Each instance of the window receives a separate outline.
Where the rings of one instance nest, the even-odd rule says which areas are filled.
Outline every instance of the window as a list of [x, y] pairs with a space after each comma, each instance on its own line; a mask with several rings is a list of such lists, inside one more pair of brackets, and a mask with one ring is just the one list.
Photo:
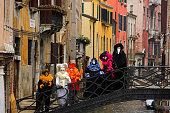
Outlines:
[[145, 7], [143, 7], [143, 31], [145, 28]]
[[126, 51], [126, 47], [125, 49], [126, 45], [124, 40], [124, 52]]
[[32, 50], [31, 52], [32, 46], [32, 40], [30, 39], [28, 39], [28, 65], [31, 65], [31, 54]]
[[119, 14], [118, 18], [119, 16], [119, 30], [123, 31], [122, 30], [122, 15]]
[[124, 31], [126, 31], [126, 16], [124, 16]]
[[96, 48], [98, 52], [98, 32], [97, 34], [97, 37]]
[[14, 47], [15, 51], [15, 55], [20, 55], [20, 38], [19, 37], [15, 37], [15, 46]]
[[156, 28], [156, 10], [154, 13], [154, 31]]
[[146, 30], [148, 30], [148, 29], [149, 23], [148, 25], [149, 21], [149, 8], [147, 8], [147, 15], [146, 26]]
[[[38, 0], [30, 0], [29, 5], [31, 7], [36, 7], [37, 9], [38, 5]], [[22, 0], [21, 1], [22, 3]]]
[[110, 12], [110, 24], [112, 24], [113, 14], [114, 13]]
[[116, 19], [116, 11], [115, 13], [115, 21]]
[[110, 40], [110, 53], [112, 52], [111, 49], [112, 51], [112, 46], [111, 39]]
[[108, 50], [108, 37], [107, 39], [107, 52]]
[[[91, 42], [91, 24], [90, 26], [90, 42]], [[91, 43], [90, 43], [90, 47], [91, 47]]]
[[116, 35], [116, 22], [114, 20], [112, 23], [112, 34]]
[[100, 20], [100, 4], [99, 6], [99, 22]]
[[101, 52], [103, 52], [103, 38], [101, 36]]
[[84, 13], [84, 3], [82, 3], [82, 13]]
[[107, 11], [107, 21], [109, 24], [109, 11]]
[[107, 17], [108, 14], [106, 9], [102, 8], [101, 11], [101, 20], [107, 22], [108, 18], [107, 20], [108, 15]]
[[98, 4], [97, 6], [97, 20], [98, 18]]
[[158, 13], [158, 29], [160, 32], [161, 28], [160, 30], [161, 24], [161, 13]]
[[133, 5], [130, 5], [130, 13], [133, 13]]
[[104, 52], [105, 50], [105, 35], [104, 37], [104, 42], [103, 40], [104, 44], [103, 47], [104, 45]]
[[93, 9], [92, 7], [93, 10], [92, 15], [94, 18], [94, 2], [93, 5]]
[[124, 3], [127, 3], [127, 0], [124, 0]]
[[98, 52], [100, 55], [100, 36], [98, 36]]

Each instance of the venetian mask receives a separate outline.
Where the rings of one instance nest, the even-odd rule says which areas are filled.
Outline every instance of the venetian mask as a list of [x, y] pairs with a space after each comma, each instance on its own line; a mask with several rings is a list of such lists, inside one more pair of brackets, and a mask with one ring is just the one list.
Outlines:
[[65, 72], [65, 68], [61, 68], [60, 70], [63, 75]]
[[121, 50], [121, 48], [119, 46], [117, 49], [117, 53], [119, 54]]
[[48, 76], [50, 74], [47, 72], [45, 72], [45, 76]]
[[95, 60], [93, 60], [92, 63], [94, 66], [96, 64]]

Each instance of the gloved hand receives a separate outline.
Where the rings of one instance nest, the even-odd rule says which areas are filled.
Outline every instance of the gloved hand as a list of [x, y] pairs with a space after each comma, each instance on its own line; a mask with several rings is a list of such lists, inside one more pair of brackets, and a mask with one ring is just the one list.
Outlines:
[[100, 74], [104, 74], [104, 72], [102, 71], [100, 71]]
[[45, 86], [43, 85], [42, 83], [40, 86], [40, 89], [43, 89], [41, 88]]

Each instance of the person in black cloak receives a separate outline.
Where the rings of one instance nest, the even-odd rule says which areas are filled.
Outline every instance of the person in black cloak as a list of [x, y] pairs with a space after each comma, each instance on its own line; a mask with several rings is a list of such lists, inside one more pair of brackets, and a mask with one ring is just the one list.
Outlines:
[[[112, 55], [113, 55], [113, 66], [114, 70], [119, 69], [118, 72], [114, 73], [115, 77], [115, 79], [120, 79], [121, 77], [121, 81], [125, 81], [124, 80], [125, 75], [124, 77], [122, 76], [126, 73], [123, 72], [127, 71], [123, 68], [126, 67], [127, 67], [127, 60], [125, 52], [123, 50], [123, 45], [120, 43], [119, 43], [114, 46], [114, 51]], [[116, 84], [120, 86], [120, 83]]]
[[104, 71], [101, 71], [100, 65], [97, 59], [95, 58], [93, 58], [87, 67], [85, 71], [85, 76], [87, 79], [86, 85], [86, 89], [84, 95], [85, 98], [93, 98], [98, 96], [102, 93], [102, 89], [97, 87], [99, 86], [97, 85], [101, 84], [102, 80], [102, 77], [99, 76], [104, 73], [102, 72]]

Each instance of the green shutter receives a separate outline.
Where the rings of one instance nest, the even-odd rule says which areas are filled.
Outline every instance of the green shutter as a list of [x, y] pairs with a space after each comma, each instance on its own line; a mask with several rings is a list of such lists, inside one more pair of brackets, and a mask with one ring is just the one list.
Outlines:
[[98, 4], [97, 6], [97, 20], [98, 18]]
[[93, 9], [92, 7], [93, 10], [92, 15], [94, 18], [94, 2], [93, 5]]
[[84, 13], [84, 3], [82, 3], [82, 13]]

